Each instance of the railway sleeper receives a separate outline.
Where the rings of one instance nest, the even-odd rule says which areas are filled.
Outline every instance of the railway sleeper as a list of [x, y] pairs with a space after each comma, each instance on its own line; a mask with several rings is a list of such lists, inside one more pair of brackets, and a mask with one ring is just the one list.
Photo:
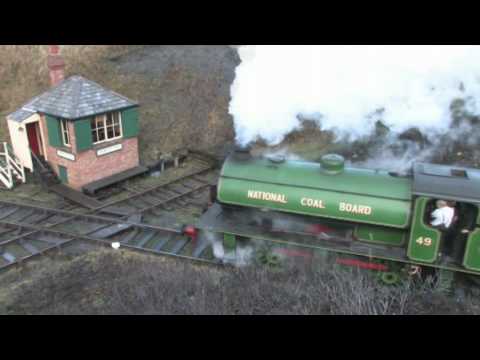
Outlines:
[[163, 202], [167, 202], [172, 200], [173, 199], [177, 198], [179, 195], [179, 194], [171, 192], [167, 192], [166, 195], [167, 196], [163, 201]]
[[171, 253], [176, 254], [177, 254], [181, 252], [181, 250], [183, 250], [190, 240], [190, 238], [186, 237], [187, 238], [180, 239], [177, 241], [170, 251]]
[[22, 240], [19, 243], [22, 247], [33, 255], [41, 252], [40, 251], [40, 250], [30, 243], [26, 242]]
[[162, 248], [171, 240], [175, 237], [175, 234], [169, 234], [166, 236], [157, 243], [153, 248], [154, 251], [161, 251]]
[[0, 220], [4, 219], [15, 213], [20, 210], [20, 207], [12, 206], [14, 207], [6, 207], [6, 210], [3, 209], [5, 208], [0, 209], [3, 212], [0, 212]]
[[120, 185], [122, 186], [119, 186], [119, 188], [128, 192], [135, 194], [137, 194], [143, 190], [144, 189], [140, 189], [138, 190], [124, 185]]
[[139, 229], [136, 228], [128, 234], [121, 238], [120, 241], [120, 242], [125, 244], [130, 243], [132, 243], [136, 237], [139, 233]]
[[50, 213], [41, 213], [31, 217], [28, 221], [29, 223], [34, 225], [47, 220], [48, 219], [54, 215]]
[[143, 248], [154, 236], [158, 234], [156, 231], [151, 230], [147, 230], [142, 233], [137, 240], [138, 241], [136, 246], [141, 247]]
[[191, 195], [191, 197], [197, 199], [204, 196], [204, 191], [198, 191], [198, 190], [194, 192]]
[[143, 207], [149, 207], [157, 204], [158, 202], [158, 200], [155, 200], [155, 198], [151, 196], [150, 195], [150, 199], [145, 197], [143, 197], [136, 200], [143, 202], [146, 206]]
[[80, 232], [84, 235], [88, 235], [111, 226], [111, 224], [99, 223], [98, 224], [98, 225], [86, 231], [82, 232]]
[[99, 213], [106, 214], [111, 217], [112, 215], [116, 217], [123, 217], [128, 215], [131, 211], [131, 209], [123, 208], [125, 207], [112, 206], [109, 206], [99, 209]]
[[177, 207], [179, 206], [175, 206], [175, 204], [171, 203], [167, 204], [165, 204], [161, 205], [163, 209], [165, 209], [167, 211], [173, 211], [179, 208]]
[[194, 180], [205, 184], [210, 184], [210, 182], [207, 178], [197, 175], [196, 175], [192, 177]]
[[125, 224], [119, 223], [121, 224], [113, 224], [115, 225], [110, 224], [105, 227], [102, 229], [91, 232], [87, 234], [90, 237], [102, 239], [105, 239], [121, 233], [131, 228], [133, 225], [129, 224]]
[[9, 263], [0, 266], [0, 270], [5, 270], [5, 269], [17, 264], [21, 264], [22, 262], [39, 255], [43, 255], [50, 251], [55, 249], [59, 249], [65, 244], [70, 242], [76, 238], [68, 238], [68, 239], [50, 246], [48, 246], [36, 252], [20, 258], [15, 257], [12, 253], [0, 253], [0, 257], [6, 260]]
[[25, 220], [34, 215], [39, 213], [34, 211], [36, 210], [30, 209], [26, 209], [24, 212], [19, 214], [20, 216], [17, 218], [12, 221], [18, 223], [24, 222], [28, 222]]
[[204, 241], [199, 242], [192, 253], [192, 256], [195, 257], [200, 257], [208, 247], [211, 244], [206, 240], [202, 240]]
[[20, 236], [23, 233], [28, 232], [28, 230], [24, 228], [20, 227], [18, 227], [13, 230], [12, 234], [16, 236]]
[[140, 202], [139, 204], [139, 199], [135, 197], [136, 198], [128, 198], [124, 200], [126, 205], [136, 210], [137, 210], [141, 209], [144, 205]]
[[53, 214], [53, 216], [51, 216], [45, 224], [48, 225], [55, 225], [58, 223], [62, 223], [64, 222], [69, 218], [63, 215]]
[[0, 236], [2, 236], [6, 234], [11, 233], [18, 230], [18, 228], [9, 228], [5, 227], [0, 230]]
[[150, 195], [154, 198], [161, 201], [166, 201], [164, 200], [168, 199], [168, 195], [167, 195], [160, 190], [158, 190], [156, 191], [151, 193]]
[[191, 205], [192, 205], [202, 208], [207, 205], [205, 201], [198, 201], [193, 198], [189, 199], [188, 200]]
[[2, 252], [1, 257], [6, 260], [9, 264], [11, 264], [17, 261], [17, 258], [12, 254], [8, 252]]
[[149, 210], [149, 211], [153, 216], [160, 217], [164, 216], [164, 213], [159, 209], [152, 208], [152, 209]]
[[182, 195], [187, 191], [184, 189], [178, 189], [178, 187], [176, 188], [171, 187], [173, 186], [169, 186], [168, 191], [175, 193], [177, 195]]
[[190, 192], [197, 190], [195, 189], [199, 189], [205, 186], [204, 184], [196, 184], [193, 186], [186, 186], [183, 184], [181, 185], [185, 187], [184, 192], [188, 193], [192, 193]]
[[59, 235], [53, 235], [50, 233], [42, 233], [38, 235], [34, 235], [36, 236], [35, 240], [36, 240], [50, 244], [55, 245], [59, 245], [62, 241], [64, 238]]
[[188, 205], [189, 205], [188, 201], [184, 199], [176, 199], [175, 202], [176, 205], [179, 205], [184, 207]]
[[193, 179], [188, 179], [182, 183], [182, 187], [183, 186], [190, 189], [194, 189], [204, 185], [206, 185], [201, 182], [191, 180]]
[[183, 181], [181, 185], [186, 188], [190, 190], [194, 189], [194, 188], [199, 185], [197, 184], [193, 185], [190, 183], [186, 181]]
[[127, 205], [128, 205], [135, 209], [135, 210], [139, 210], [142, 208], [140, 207], [139, 209], [139, 206], [142, 206], [136, 203], [131, 199], [127, 199], [126, 201]]

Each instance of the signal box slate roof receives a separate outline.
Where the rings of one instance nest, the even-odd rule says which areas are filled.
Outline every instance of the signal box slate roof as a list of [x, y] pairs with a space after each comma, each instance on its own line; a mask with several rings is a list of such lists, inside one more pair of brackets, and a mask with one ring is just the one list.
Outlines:
[[453, 200], [477, 203], [480, 203], [480, 170], [477, 169], [421, 163], [414, 164], [414, 171], [413, 194], [417, 195], [449, 200]]
[[20, 122], [24, 120], [33, 114], [39, 112], [58, 117], [73, 120], [111, 111], [138, 105], [139, 104], [125, 97], [107, 89], [92, 81], [86, 79], [81, 76], [73, 76], [64, 80], [56, 86], [44, 93], [34, 98], [19, 109], [7, 117], [13, 120]]

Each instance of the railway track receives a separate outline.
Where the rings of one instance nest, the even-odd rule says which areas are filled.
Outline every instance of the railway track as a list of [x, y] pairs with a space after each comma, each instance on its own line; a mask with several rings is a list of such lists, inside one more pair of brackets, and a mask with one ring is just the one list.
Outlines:
[[164, 210], [171, 211], [188, 206], [192, 206], [199, 209], [203, 209], [206, 203], [200, 199], [213, 183], [207, 177], [212, 173], [216, 171], [210, 164], [196, 169], [181, 178], [148, 188], [138, 187], [129, 187], [121, 184], [123, 189], [129, 192], [128, 196], [118, 200], [107, 202], [102, 206], [91, 210], [97, 213], [109, 213], [109, 208], [121, 209], [126, 217], [136, 214], [149, 214], [158, 215], [157, 210]]
[[46, 206], [44, 202], [32, 199], [24, 199], [20, 202], [0, 200], [0, 271], [56, 249], [71, 245], [78, 240], [89, 241], [110, 246], [114, 241], [120, 243], [122, 248], [155, 254], [173, 256], [198, 261], [219, 264], [214, 258], [209, 243], [203, 239], [195, 239], [184, 234], [180, 225], [165, 227], [141, 223], [142, 216], [146, 214], [161, 216], [156, 210], [165, 210], [170, 211], [187, 206], [191, 206], [203, 209], [207, 202], [200, 200], [212, 183], [208, 178], [216, 169], [211, 163], [202, 162], [189, 173], [177, 179], [151, 187], [118, 185], [122, 190], [130, 192], [126, 197], [106, 203], [100, 207], [88, 210], [76, 204], [64, 199], [58, 202], [54, 208]]
[[0, 270], [6, 269], [30, 259], [70, 244], [77, 240], [90, 241], [105, 245], [110, 245], [114, 242], [119, 242], [122, 248], [160, 255], [166, 255], [208, 263], [219, 264], [214, 258], [209, 243], [204, 239], [198, 239], [185, 235], [181, 226], [164, 227], [139, 223], [141, 216], [133, 215], [125, 219], [107, 217], [91, 214], [81, 214], [68, 211], [10, 202], [0, 201]]

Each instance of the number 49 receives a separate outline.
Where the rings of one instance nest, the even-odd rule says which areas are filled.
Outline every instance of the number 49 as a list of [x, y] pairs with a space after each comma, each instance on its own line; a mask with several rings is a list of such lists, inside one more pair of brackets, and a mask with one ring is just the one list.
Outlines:
[[427, 246], [427, 247], [431, 246], [433, 242], [431, 238], [427, 237], [420, 237], [416, 239], [416, 243], [423, 246]]

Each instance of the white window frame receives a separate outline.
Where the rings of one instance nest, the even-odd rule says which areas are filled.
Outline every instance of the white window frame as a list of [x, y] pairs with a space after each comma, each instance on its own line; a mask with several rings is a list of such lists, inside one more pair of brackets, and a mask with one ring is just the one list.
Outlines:
[[[105, 134], [105, 138], [106, 139], [95, 142], [93, 136], [92, 137], [92, 141], [93, 145], [96, 145], [116, 140], [121, 139], [123, 136], [122, 119], [122, 115], [120, 111], [114, 111], [116, 112], [112, 112], [100, 115], [94, 117], [95, 125], [96, 127], [99, 120], [103, 122], [103, 127]], [[119, 125], [120, 135], [115, 137], [115, 136], [111, 138], [108, 138], [108, 134], [106, 122], [107, 120], [107, 114], [115, 114], [113, 113], [118, 113]], [[93, 127], [91, 130], [92, 134], [95, 129], [97, 133], [97, 138], [98, 136], [98, 128], [97, 126], [94, 130]]]
[[[67, 147], [71, 147], [71, 141], [69, 132], [68, 121], [65, 119], [60, 119], [61, 129], [62, 141], [63, 145]], [[66, 139], [67, 141], [67, 142], [65, 141]]]

